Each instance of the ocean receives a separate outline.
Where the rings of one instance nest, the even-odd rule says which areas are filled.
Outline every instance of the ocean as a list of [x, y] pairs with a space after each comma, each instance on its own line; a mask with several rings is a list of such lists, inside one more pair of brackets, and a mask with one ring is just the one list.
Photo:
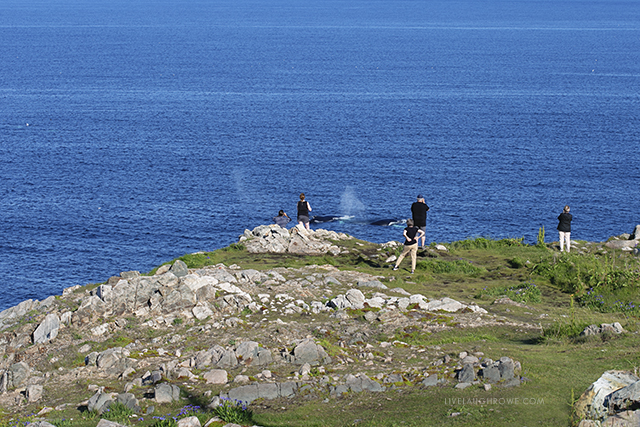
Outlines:
[[27, 299], [43, 299], [69, 286], [100, 282], [129, 269], [143, 272], [183, 254], [226, 247], [247, 229], [269, 223], [281, 208], [294, 218], [298, 195], [304, 191], [315, 215], [348, 218], [315, 225], [376, 242], [401, 239], [403, 225], [376, 226], [373, 220], [409, 218], [411, 205], [421, 193], [429, 206], [428, 241], [447, 242], [476, 236], [519, 237], [534, 243], [540, 227], [545, 227], [547, 242], [557, 241], [556, 218], [567, 203], [574, 217], [572, 239], [596, 241], [631, 231], [640, 221], [640, 1], [575, 0], [449, 1], [387, 0], [296, 1], [218, 0], [157, 1], [2, 0], [0, 14], [0, 311]]

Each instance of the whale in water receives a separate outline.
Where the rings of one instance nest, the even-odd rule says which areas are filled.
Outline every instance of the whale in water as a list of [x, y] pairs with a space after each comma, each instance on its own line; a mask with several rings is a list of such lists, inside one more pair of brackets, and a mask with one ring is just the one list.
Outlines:
[[315, 215], [317, 216], [313, 216], [310, 220], [311, 223], [325, 223], [329, 222], [342, 220], [349, 219], [350, 217], [331, 215], [323, 216]]
[[369, 220], [364, 221], [360, 220], [354, 220], [353, 216], [325, 215], [323, 216], [319, 215], [315, 215], [310, 219], [310, 223], [319, 224], [333, 222], [342, 222], [342, 221], [358, 223], [379, 226], [386, 226], [401, 225], [405, 223], [405, 220], [401, 220], [394, 218], [388, 218]]
[[382, 226], [388, 226], [402, 224], [403, 222], [402, 220], [398, 220], [394, 218], [389, 218], [391, 219], [385, 219], [375, 220], [370, 222], [371, 225]]

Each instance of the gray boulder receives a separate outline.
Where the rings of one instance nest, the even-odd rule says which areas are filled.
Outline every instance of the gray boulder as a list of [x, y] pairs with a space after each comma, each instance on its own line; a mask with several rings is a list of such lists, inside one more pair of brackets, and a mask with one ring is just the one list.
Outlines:
[[56, 427], [56, 426], [46, 421], [34, 421], [34, 422], [27, 424], [31, 427]]
[[586, 327], [585, 328], [580, 334], [580, 336], [594, 336], [599, 335], [601, 331], [600, 327], [594, 324], [593, 324]]
[[499, 370], [497, 364], [492, 364], [489, 366], [482, 368], [479, 373], [482, 378], [490, 383], [495, 383], [499, 382], [501, 378]]
[[207, 384], [226, 384], [228, 381], [228, 374], [226, 370], [218, 369], [214, 369], [203, 374], [203, 378]]
[[350, 303], [351, 307], [358, 309], [364, 308], [365, 296], [360, 290], [356, 289], [349, 289], [345, 295], [346, 300]]
[[606, 397], [618, 390], [633, 384], [640, 380], [637, 376], [625, 371], [610, 370], [605, 372], [598, 380], [591, 384], [578, 400], [575, 405], [576, 415], [582, 419], [592, 419], [601, 420], [605, 418], [608, 413], [608, 407], [604, 404]]
[[631, 249], [636, 247], [638, 243], [638, 240], [612, 240], [605, 243], [605, 246], [612, 249]]
[[26, 389], [25, 394], [26, 398], [29, 403], [37, 402], [38, 401], [42, 398], [43, 394], [43, 386], [41, 385], [29, 385]]
[[381, 282], [377, 280], [372, 280], [374, 281], [358, 281], [357, 284], [358, 287], [374, 288], [381, 289], [388, 289], [388, 287]]
[[605, 324], [605, 323], [601, 324], [601, 332], [603, 333], [618, 334], [625, 332], [625, 331], [619, 322], [614, 322], [616, 323], [609, 324]]
[[281, 396], [280, 393], [280, 389], [277, 383], [260, 383], [256, 386], [258, 386], [258, 394], [260, 398], [269, 399], [275, 399]]
[[640, 404], [640, 380], [633, 383], [616, 391], [605, 397], [604, 402], [604, 406], [607, 407], [610, 412], [616, 411], [632, 407], [638, 407]]
[[238, 365], [238, 361], [234, 351], [229, 349], [228, 350], [224, 350], [219, 359], [217, 360], [215, 365], [221, 368], [232, 368]]
[[44, 321], [37, 327], [33, 334], [33, 340], [34, 344], [45, 343], [51, 341], [57, 337], [60, 325], [60, 320], [56, 313], [51, 313], [45, 317]]
[[514, 362], [511, 358], [507, 357], [501, 357], [498, 363], [498, 369], [500, 373], [501, 380], [509, 380], [514, 378], [514, 369], [515, 367]]
[[89, 353], [85, 358], [85, 364], [88, 366], [97, 366], [97, 359], [100, 354], [100, 353], [94, 351], [94, 352]]
[[10, 366], [8, 370], [8, 376], [9, 382], [8, 386], [15, 388], [22, 386], [30, 376], [30, 368], [28, 364], [24, 362], [18, 362]]
[[347, 308], [351, 308], [351, 304], [344, 295], [339, 295], [328, 302], [327, 301], [327, 306], [333, 308], [337, 310], [339, 310]]
[[0, 320], [7, 320], [17, 318], [23, 316], [39, 304], [37, 300], [35, 301], [30, 299], [25, 301], [24, 301], [13, 307], [11, 307], [1, 312], [0, 313]]
[[252, 384], [231, 389], [228, 393], [228, 398], [234, 401], [239, 401], [247, 403], [250, 403], [256, 399], [260, 398], [259, 393], [258, 384]]
[[436, 374], [433, 374], [427, 377], [422, 381], [422, 385], [425, 387], [427, 387], [434, 386], [438, 384], [438, 379]]
[[122, 404], [133, 411], [137, 413], [141, 412], [141, 408], [137, 399], [134, 394], [130, 393], [119, 394], [116, 398], [116, 402]]
[[101, 415], [113, 402], [112, 395], [108, 393], [105, 393], [101, 391], [98, 391], [90, 398], [87, 405], [87, 409], [90, 411], [96, 412]]
[[317, 365], [321, 363], [328, 364], [326, 363], [331, 363], [331, 359], [327, 354], [323, 347], [317, 344], [311, 339], [305, 339], [296, 345], [291, 355], [286, 353], [285, 358], [294, 364], [303, 365], [308, 362], [311, 365]]
[[445, 297], [439, 300], [430, 301], [425, 309], [432, 312], [438, 311], [455, 312], [464, 308], [463, 304], [457, 301], [447, 297]]
[[189, 274], [188, 269], [188, 265], [187, 267], [186, 263], [181, 260], [178, 260], [174, 262], [169, 271], [174, 274], [177, 278], [183, 277]]
[[120, 360], [121, 353], [122, 349], [120, 348], [112, 348], [107, 350], [97, 355], [96, 360], [96, 364], [98, 368], [103, 369], [107, 369], [112, 367], [117, 364]]
[[104, 419], [101, 419], [98, 423], [96, 427], [126, 427], [125, 425], [112, 421]]
[[469, 383], [473, 382], [476, 378], [475, 370], [474, 369], [473, 365], [469, 364], [467, 364], [463, 366], [463, 367], [459, 372], [458, 370], [457, 378], [460, 383]]
[[180, 419], [177, 423], [177, 427], [201, 427], [201, 424], [198, 418], [194, 416], [190, 416], [192, 417], [187, 417]]
[[325, 255], [331, 248], [331, 244], [327, 242], [318, 240], [313, 240], [306, 236], [302, 233], [294, 234], [291, 238], [287, 250], [290, 253], [313, 256]]
[[157, 403], [170, 403], [179, 400], [180, 396], [180, 390], [178, 386], [165, 383], [157, 385], [154, 391], [154, 398]]
[[294, 396], [296, 391], [297, 391], [298, 386], [296, 382], [288, 381], [289, 382], [279, 383], [278, 385], [279, 389], [279, 393], [281, 397], [285, 397], [289, 398]]
[[357, 375], [359, 376], [348, 375], [346, 381], [346, 385], [351, 391], [356, 392], [366, 391], [375, 392], [381, 392], [385, 389], [382, 385], [363, 374]]
[[162, 309], [165, 313], [172, 313], [176, 311], [180, 311], [186, 309], [191, 309], [197, 302], [195, 293], [187, 286], [181, 284], [168, 289], [166, 295], [163, 295], [163, 299], [161, 303]]
[[246, 366], [259, 366], [268, 364], [273, 361], [270, 350], [260, 347], [258, 343], [253, 341], [246, 341], [239, 344], [236, 349], [235, 352], [236, 357], [242, 361]]
[[0, 394], [3, 394], [7, 392], [10, 385], [9, 382], [9, 375], [8, 371], [4, 371], [0, 376]]
[[126, 271], [120, 273], [120, 276], [122, 279], [129, 280], [135, 279], [140, 277], [140, 275], [141, 275], [139, 271]]

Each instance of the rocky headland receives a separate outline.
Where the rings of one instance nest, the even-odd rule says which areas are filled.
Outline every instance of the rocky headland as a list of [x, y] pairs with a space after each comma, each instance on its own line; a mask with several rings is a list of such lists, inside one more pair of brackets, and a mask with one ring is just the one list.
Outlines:
[[[429, 335], [469, 328], [504, 327], [541, 332], [540, 322], [520, 320], [465, 299], [447, 297], [431, 298], [398, 285], [389, 268], [381, 268], [379, 274], [315, 263], [294, 267], [245, 268], [241, 265], [214, 264], [192, 269], [180, 259], [145, 276], [136, 271], [123, 272], [100, 285], [74, 286], [41, 301], [27, 300], [0, 313], [0, 405], [10, 417], [28, 414], [33, 422], [72, 412], [97, 414], [95, 421], [117, 401], [142, 417], [161, 413], [163, 405], [175, 405], [188, 400], [213, 409], [227, 398], [253, 404], [286, 406], [289, 401], [316, 399], [341, 399], [354, 393], [381, 393], [404, 388], [482, 389], [519, 387], [531, 379], [524, 378], [521, 363], [506, 352], [489, 355], [461, 344], [455, 354], [436, 345], [422, 346], [404, 342], [397, 333]], [[341, 257], [367, 247], [359, 256], [382, 266], [392, 265], [399, 242], [376, 245], [326, 230], [308, 231], [298, 227], [288, 230], [272, 225], [245, 231], [237, 243], [249, 254], [290, 254], [302, 257]], [[494, 306], [515, 307], [519, 304], [505, 297], [494, 300]], [[440, 244], [427, 250], [434, 257], [448, 248]]]

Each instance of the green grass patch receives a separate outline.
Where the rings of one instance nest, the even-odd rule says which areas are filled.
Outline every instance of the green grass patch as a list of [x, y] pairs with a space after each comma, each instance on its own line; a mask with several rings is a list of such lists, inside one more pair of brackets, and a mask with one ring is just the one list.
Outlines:
[[473, 276], [477, 276], [487, 271], [485, 268], [475, 265], [469, 261], [465, 260], [459, 260], [449, 261], [437, 259], [430, 259], [428, 260], [418, 261], [416, 265], [416, 270], [437, 274], [461, 274]]
[[545, 278], [564, 292], [571, 293], [584, 292], [591, 288], [600, 288], [612, 291], [627, 287], [637, 288], [640, 283], [640, 261], [626, 257], [622, 260], [616, 256], [600, 256], [592, 254], [568, 254], [564, 253], [558, 256], [548, 256], [542, 259], [532, 267], [532, 273]]
[[478, 295], [478, 297], [491, 296], [506, 296], [512, 300], [523, 304], [536, 303], [540, 303], [542, 300], [540, 288], [532, 282], [527, 282], [509, 286], [504, 286], [489, 288], [485, 287]]
[[469, 238], [464, 240], [453, 242], [449, 245], [450, 250], [461, 250], [484, 249], [508, 248], [516, 246], [523, 246], [524, 237], [520, 238], [508, 238], [497, 240], [487, 237], [478, 237], [474, 238]]
[[125, 405], [119, 402], [115, 402], [108, 407], [102, 414], [102, 418], [112, 421], [115, 421], [123, 424], [128, 422], [130, 416], [134, 414], [134, 411], [129, 408]]

